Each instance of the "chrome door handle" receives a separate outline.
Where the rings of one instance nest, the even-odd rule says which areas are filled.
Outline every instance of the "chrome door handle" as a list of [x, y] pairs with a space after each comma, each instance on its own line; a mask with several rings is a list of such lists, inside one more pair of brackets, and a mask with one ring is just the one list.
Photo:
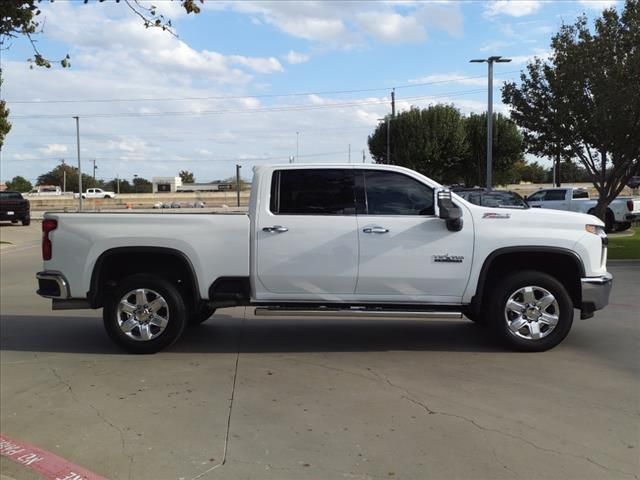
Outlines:
[[373, 226], [375, 227], [369, 227], [363, 228], [363, 232], [366, 233], [382, 234], [390, 232], [388, 231], [390, 230], [383, 227], [377, 226]]
[[288, 231], [288, 228], [283, 226], [277, 225], [275, 225], [271, 227], [265, 227], [262, 229], [264, 232], [273, 233], [283, 233]]

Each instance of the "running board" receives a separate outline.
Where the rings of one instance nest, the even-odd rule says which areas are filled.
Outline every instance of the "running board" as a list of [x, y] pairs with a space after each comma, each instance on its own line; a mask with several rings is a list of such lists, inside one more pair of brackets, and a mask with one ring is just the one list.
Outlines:
[[273, 307], [259, 307], [255, 309], [255, 316], [281, 317], [301, 316], [310, 317], [348, 317], [352, 318], [357, 317], [392, 318], [413, 319], [462, 319], [462, 313], [453, 311], [430, 311], [404, 310], [386, 310], [361, 308], [339, 309], [324, 308], [312, 309], [304, 309]]

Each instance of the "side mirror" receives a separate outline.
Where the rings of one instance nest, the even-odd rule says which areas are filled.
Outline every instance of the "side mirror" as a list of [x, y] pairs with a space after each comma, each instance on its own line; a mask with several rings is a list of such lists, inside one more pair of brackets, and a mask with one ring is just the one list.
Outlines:
[[447, 229], [450, 231], [456, 232], [461, 230], [463, 226], [462, 213], [461, 209], [453, 203], [450, 191], [445, 190], [437, 192], [437, 202], [439, 213], [439, 218], [445, 220]]

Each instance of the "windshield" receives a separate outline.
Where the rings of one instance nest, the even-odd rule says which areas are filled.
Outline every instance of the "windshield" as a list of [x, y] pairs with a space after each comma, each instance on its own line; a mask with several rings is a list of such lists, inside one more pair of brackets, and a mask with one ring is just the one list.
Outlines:
[[5, 192], [0, 192], [0, 200], [10, 200], [8, 199], [15, 200], [19, 200], [23, 198], [21, 194], [18, 192], [13, 192], [3, 191]]

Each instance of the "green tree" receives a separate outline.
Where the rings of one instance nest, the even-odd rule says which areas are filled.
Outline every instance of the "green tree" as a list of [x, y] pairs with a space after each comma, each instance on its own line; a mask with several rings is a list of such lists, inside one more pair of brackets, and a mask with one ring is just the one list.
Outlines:
[[523, 130], [528, 151], [539, 156], [576, 158], [587, 171], [600, 197], [594, 213], [603, 219], [608, 205], [622, 190], [630, 177], [640, 173], [640, 48], [640, 4], [638, 0], [626, 0], [621, 16], [614, 8], [605, 10], [590, 30], [586, 16], [579, 17], [574, 25], [563, 25], [551, 41], [552, 55], [549, 61], [537, 59], [527, 65], [526, 71], [521, 73], [519, 85], [514, 82], [506, 83], [502, 91], [503, 101], [511, 107], [511, 116]]
[[451, 183], [457, 181], [457, 172], [453, 168], [460, 163], [467, 152], [463, 117], [455, 107], [448, 105], [437, 105], [422, 109], [413, 107], [409, 110], [400, 113], [390, 120], [391, 155], [388, 163], [386, 158], [387, 144], [387, 122], [380, 123], [368, 139], [369, 150], [376, 163], [398, 165], [413, 169], [443, 183]]
[[133, 181], [133, 187], [135, 193], [152, 193], [152, 183], [146, 179], [141, 177], [135, 177]]
[[529, 163], [523, 160], [518, 162], [514, 166], [514, 183], [524, 182], [537, 183], [543, 183], [547, 181], [548, 173], [546, 169], [536, 161]]
[[[6, 108], [6, 102], [0, 98], [0, 151], [1, 151], [4, 141], [5, 136], [7, 135], [11, 128], [11, 124], [8, 120], [10, 110]], [[2, 86], [2, 71], [0, 68], [0, 93]]]
[[180, 177], [183, 183], [194, 183], [195, 181], [193, 172], [190, 172], [185, 170], [181, 170], [179, 173], [179, 177]]
[[[124, 179], [118, 179], [116, 178], [111, 180], [104, 183], [104, 189], [111, 191], [118, 193], [118, 192], [123, 194], [130, 193], [134, 193], [134, 188], [132, 184], [128, 180]], [[117, 188], [119, 183], [119, 189]]]
[[[514, 165], [523, 159], [523, 138], [514, 122], [501, 114], [493, 114], [493, 158], [492, 167], [494, 183], [499, 184], [512, 183], [515, 179]], [[454, 169], [457, 176], [466, 186], [486, 185], [487, 131], [487, 113], [481, 114], [472, 114], [464, 119], [467, 147], [466, 153]]]
[[[67, 164], [60, 164], [50, 171], [39, 176], [37, 180], [37, 185], [53, 185], [62, 188], [66, 187], [66, 191], [78, 192], [78, 169]], [[94, 180], [92, 176], [83, 174], [82, 179], [83, 191], [88, 188], [101, 187], [103, 186], [101, 180]]]
[[32, 190], [33, 186], [28, 180], [21, 176], [15, 176], [12, 180], [6, 183], [7, 190], [12, 190], [20, 192], [28, 192]]

